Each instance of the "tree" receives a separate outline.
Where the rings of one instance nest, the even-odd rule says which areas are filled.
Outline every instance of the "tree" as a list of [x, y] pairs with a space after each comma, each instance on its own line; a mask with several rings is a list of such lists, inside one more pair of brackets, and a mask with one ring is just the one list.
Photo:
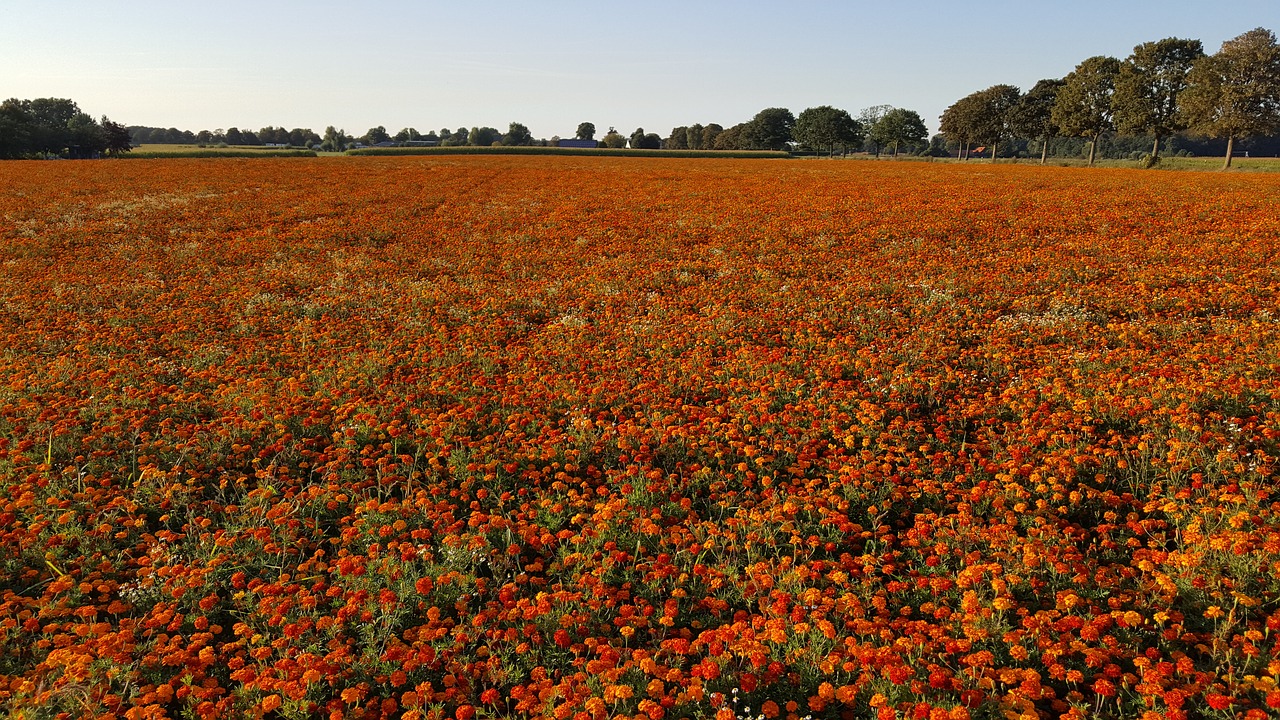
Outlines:
[[716, 150], [736, 150], [747, 149], [751, 147], [748, 135], [749, 123], [739, 123], [723, 130], [716, 134], [713, 147]]
[[1121, 133], [1154, 135], [1152, 158], [1158, 158], [1161, 140], [1184, 130], [1187, 126], [1184, 115], [1179, 112], [1178, 96], [1186, 89], [1188, 76], [1195, 62], [1205, 55], [1200, 40], [1168, 38], [1159, 41], [1144, 43], [1135, 47], [1132, 54], [1121, 64], [1112, 101], [1116, 128]]
[[796, 120], [793, 114], [787, 108], [765, 108], [756, 114], [749, 123], [746, 135], [749, 145], [756, 149], [777, 150], [782, 150], [787, 147], [787, 143], [791, 141]]
[[1058, 127], [1052, 120], [1052, 110], [1058, 93], [1064, 84], [1062, 79], [1042, 79], [1029, 91], [1023, 95], [1011, 112], [1011, 127], [1014, 134], [1042, 140], [1041, 164], [1045, 164], [1049, 138], [1056, 136], [1060, 131]]
[[24, 102], [15, 98], [11, 98], [4, 101], [0, 106], [0, 158], [7, 159], [20, 158], [32, 151], [32, 140], [30, 134], [32, 122], [27, 107]]
[[702, 134], [700, 148], [706, 150], [715, 149], [718, 136], [724, 131], [723, 127], [716, 123], [711, 123], [702, 128]]
[[[241, 131], [235, 127], [229, 127], [225, 133], [225, 142], [229, 145], [238, 145], [242, 144], [243, 140]], [[328, 129], [332, 130], [332, 126]]]
[[602, 145], [607, 148], [616, 149], [625, 148], [628, 141], [627, 137], [620, 134], [611, 126], [608, 131], [601, 141]]
[[688, 142], [689, 130], [687, 126], [680, 126], [673, 128], [666, 142], [667, 149], [688, 149]]
[[1226, 137], [1228, 142], [1223, 169], [1230, 168], [1235, 138], [1265, 135], [1280, 131], [1280, 51], [1275, 34], [1265, 28], [1257, 28], [1223, 43], [1218, 53], [1198, 59], [1188, 76], [1187, 87], [1178, 98], [1191, 128], [1212, 137]]
[[86, 113], [80, 112], [73, 116], [67, 123], [68, 137], [68, 156], [74, 158], [91, 158], [98, 157], [106, 148], [106, 135], [101, 126], [90, 116]]
[[997, 159], [999, 141], [1011, 133], [1012, 112], [1021, 98], [1019, 88], [1009, 85], [996, 85], [962, 98], [946, 110], [941, 118], [941, 127], [945, 133], [952, 134], [966, 141], [982, 142], [991, 145], [991, 162]]
[[583, 122], [578, 125], [575, 135], [575, 138], [581, 140], [593, 140], [596, 130], [594, 124], [589, 122]]
[[900, 108], [894, 108], [881, 117], [879, 121], [869, 129], [868, 134], [879, 146], [892, 146], [895, 158], [901, 145], [920, 145], [928, 140], [928, 131], [922, 119], [917, 112]]
[[645, 135], [645, 130], [641, 127], [635, 130], [630, 136], [629, 141], [629, 147], [636, 149], [640, 148]]
[[467, 144], [474, 146], [490, 146], [501, 140], [501, 135], [495, 128], [487, 127], [473, 127], [467, 135]]
[[530, 131], [525, 125], [515, 122], [510, 122], [508, 131], [501, 139], [502, 144], [506, 146], [526, 146], [533, 145], [534, 139]]
[[959, 145], [958, 152], [958, 157], [963, 160], [968, 158], [968, 145], [976, 139], [976, 117], [979, 112], [978, 107], [979, 101], [975, 94], [971, 94], [958, 100], [946, 109], [940, 117], [940, 131], [947, 137], [954, 140]]
[[[857, 119], [862, 126], [869, 132], [871, 128], [877, 124], [888, 112], [894, 109], [893, 105], [884, 104], [864, 108], [860, 111]], [[868, 134], [867, 139], [872, 141], [876, 155], [879, 156], [882, 147]]]
[[369, 129], [361, 139], [361, 142], [367, 145], [376, 145], [384, 142], [388, 142], [392, 139], [384, 126], [378, 126]]
[[976, 123], [977, 139], [991, 144], [991, 160], [993, 164], [997, 160], [999, 141], [1012, 134], [1012, 112], [1022, 97], [1019, 87], [1003, 84], [990, 87], [978, 93], [978, 98]]
[[132, 142], [130, 134], [126, 126], [113, 122], [104, 115], [101, 119], [101, 126], [104, 138], [103, 151], [109, 155], [116, 156], [132, 150]]
[[688, 149], [695, 150], [699, 150], [704, 149], [703, 141], [705, 128], [700, 124], [696, 123], [686, 128], [686, 135], [685, 144]]
[[416, 141], [422, 139], [422, 135], [414, 127], [408, 127], [402, 129], [393, 136], [393, 140], [402, 143], [410, 141]]
[[24, 102], [30, 121], [29, 135], [34, 151], [48, 155], [58, 155], [67, 150], [72, 141], [70, 122], [81, 112], [76, 103], [70, 99], [50, 98], [41, 98]]
[[[321, 142], [321, 150], [328, 152], [341, 152], [347, 149], [351, 139], [343, 130], [339, 130], [332, 126], [328, 126]], [[232, 128], [227, 131], [228, 138], [230, 138]]]
[[1058, 93], [1051, 114], [1051, 119], [1065, 135], [1090, 139], [1088, 164], [1093, 167], [1097, 142], [1102, 133], [1114, 129], [1112, 118], [1112, 99], [1120, 63], [1117, 59], [1106, 56], [1095, 56], [1085, 60], [1064, 78], [1064, 84]]
[[794, 137], [797, 142], [814, 149], [825, 149], [833, 155], [836, 144], [846, 148], [860, 146], [865, 132], [861, 125], [849, 115], [847, 111], [829, 106], [820, 106], [803, 110], [795, 120]]

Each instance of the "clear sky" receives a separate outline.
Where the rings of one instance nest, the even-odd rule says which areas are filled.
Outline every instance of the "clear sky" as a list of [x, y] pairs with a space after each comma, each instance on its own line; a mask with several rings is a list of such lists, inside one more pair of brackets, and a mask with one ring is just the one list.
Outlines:
[[824, 103], [856, 112], [867, 105], [886, 104], [917, 110], [934, 130], [938, 116], [954, 99], [1000, 82], [1027, 88], [1043, 77], [1061, 77], [1087, 56], [1105, 54], [1124, 58], [1137, 43], [1171, 36], [1201, 39], [1211, 53], [1225, 40], [1259, 26], [1280, 32], [1280, 0], [1031, 0], [790, 2], [665, 0], [626, 3], [390, 0], [288, 2], [229, 0], [209, 3], [81, 0], [0, 0], [0, 96], [17, 98], [68, 97], [84, 110], [125, 124], [200, 129], [337, 126], [357, 136], [374, 126], [428, 130], [486, 125], [505, 130], [512, 120], [526, 124], [536, 137], [570, 136], [582, 120], [629, 134], [636, 126], [666, 136], [675, 125], [717, 122], [728, 127], [767, 107], [783, 106], [795, 112]]

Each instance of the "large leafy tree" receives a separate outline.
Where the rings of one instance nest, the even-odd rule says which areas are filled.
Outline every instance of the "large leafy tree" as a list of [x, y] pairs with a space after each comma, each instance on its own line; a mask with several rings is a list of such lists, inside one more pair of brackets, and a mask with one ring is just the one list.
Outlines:
[[30, 134], [32, 122], [27, 105], [24, 101], [12, 97], [0, 104], [0, 158], [8, 159], [21, 157], [28, 153], [32, 146]]
[[1059, 92], [1065, 83], [1062, 79], [1042, 79], [1020, 98], [1019, 102], [1012, 110], [1010, 116], [1012, 132], [1017, 135], [1041, 140], [1041, 164], [1046, 163], [1048, 140], [1060, 133], [1060, 129], [1052, 120], [1052, 110]]
[[73, 142], [72, 120], [82, 113], [76, 103], [70, 99], [52, 98], [40, 98], [26, 102], [27, 113], [31, 123], [29, 134], [33, 148], [37, 152], [49, 155], [62, 154]]
[[1090, 142], [1088, 165], [1093, 166], [1095, 160], [1097, 143], [1102, 133], [1114, 129], [1112, 106], [1116, 78], [1119, 74], [1120, 62], [1115, 58], [1104, 56], [1095, 56], [1085, 60], [1064, 78], [1064, 84], [1058, 93], [1051, 114], [1051, 119], [1065, 135], [1088, 138]]
[[941, 128], [944, 133], [952, 134], [965, 141], [977, 141], [990, 145], [992, 163], [997, 159], [999, 140], [1011, 134], [1012, 112], [1021, 98], [1019, 87], [1001, 84], [973, 93], [958, 101], [945, 111], [941, 119]]
[[1187, 77], [1187, 86], [1178, 99], [1187, 120], [1193, 129], [1213, 137], [1225, 137], [1228, 141], [1223, 168], [1230, 168], [1235, 139], [1248, 136], [1267, 135], [1280, 130], [1280, 49], [1273, 31], [1257, 28], [1223, 43], [1218, 53], [1198, 59]]
[[501, 143], [507, 146], [528, 146], [534, 144], [534, 139], [529, 129], [523, 124], [516, 122], [511, 122], [507, 133], [502, 136]]
[[713, 148], [717, 150], [738, 150], [750, 148], [749, 123], [740, 123], [724, 129], [715, 134]]
[[747, 136], [751, 145], [758, 149], [775, 150], [785, 149], [787, 145], [793, 138], [793, 132], [796, 121], [795, 117], [788, 108], [765, 108], [757, 114], [748, 124]]
[[711, 123], [702, 128], [700, 149], [708, 150], [716, 148], [717, 137], [725, 130], [722, 126], [716, 123]]
[[116, 154], [131, 150], [131, 136], [128, 129], [110, 121], [104, 117], [101, 124], [91, 116], [81, 111], [73, 100], [58, 98], [40, 98], [32, 100], [9, 99], [0, 104], [0, 158], [18, 158], [36, 156], [59, 156], [75, 158], [93, 158], [107, 151]]
[[1184, 114], [1179, 112], [1178, 96], [1187, 88], [1188, 76], [1195, 62], [1204, 55], [1201, 41], [1192, 39], [1167, 38], [1159, 41], [1144, 43], [1135, 47], [1132, 54], [1122, 63], [1116, 80], [1113, 104], [1115, 126], [1118, 132], [1136, 134], [1149, 133], [1155, 137], [1151, 157], [1158, 157], [1161, 140], [1186, 129], [1187, 125]]
[[819, 106], [802, 111], [796, 119], [794, 129], [794, 137], [797, 142], [815, 149], [825, 149], [832, 154], [837, 144], [847, 149], [860, 145], [865, 132], [861, 125], [849, 115], [847, 111], [829, 106]]
[[886, 114], [894, 109], [893, 105], [884, 104], [863, 108], [859, 113], [857, 120], [868, 132], [867, 139], [873, 143], [875, 152], [878, 158], [881, 151], [882, 147], [870, 133], [870, 129], [874, 127]]
[[967, 159], [968, 145], [976, 139], [975, 132], [976, 123], [974, 119], [978, 112], [977, 107], [978, 101], [973, 93], [958, 100], [947, 108], [940, 117], [940, 124], [939, 128], [942, 134], [958, 143], [960, 147], [959, 154], [961, 159]]
[[920, 115], [915, 111], [894, 107], [869, 129], [868, 134], [879, 146], [893, 147], [893, 156], [897, 156], [900, 146], [920, 145], [928, 141], [928, 131]]
[[494, 128], [485, 126], [483, 127], [473, 127], [468, 134], [467, 144], [474, 146], [490, 146], [501, 140], [501, 133]]
[[126, 127], [103, 116], [101, 120], [101, 126], [104, 137], [104, 151], [109, 155], [119, 155], [131, 151], [132, 145], [130, 133]]
[[589, 122], [584, 122], [579, 124], [576, 130], [575, 138], [581, 140], [593, 140], [596, 130], [594, 124]]
[[666, 147], [669, 149], [681, 150], [688, 149], [689, 128], [685, 126], [674, 127], [666, 141]]
[[696, 123], [686, 128], [686, 135], [685, 144], [688, 149], [695, 150], [699, 150], [703, 149], [704, 126], [698, 123]]
[[617, 149], [626, 147], [628, 141], [627, 137], [617, 132], [615, 128], [610, 127], [608, 131], [603, 137], [601, 143], [604, 147], [612, 149]]

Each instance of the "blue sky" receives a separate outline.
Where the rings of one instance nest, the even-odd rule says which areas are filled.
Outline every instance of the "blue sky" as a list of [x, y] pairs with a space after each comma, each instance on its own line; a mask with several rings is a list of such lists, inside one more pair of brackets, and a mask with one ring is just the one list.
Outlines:
[[1043, 77], [1061, 77], [1086, 57], [1103, 53], [1124, 58], [1137, 43], [1171, 36], [1200, 38], [1211, 53], [1225, 40], [1261, 25], [1280, 32], [1280, 0], [1146, 0], [915, 2], [667, 2], [608, 4], [581, 2], [421, 2], [373, 0], [362, 3], [223, 0], [213, 3], [0, 0], [0, 95], [7, 97], [70, 97], [86, 111], [125, 123], [194, 129], [274, 126], [323, 128], [330, 123], [358, 136], [372, 126], [426, 130], [523, 122], [537, 137], [570, 136], [581, 120], [629, 133], [638, 126], [665, 136], [675, 125], [742, 122], [764, 107], [783, 106], [795, 112], [827, 103], [853, 112], [869, 105], [888, 104], [917, 110], [933, 130], [944, 107], [965, 94], [1001, 82], [1028, 88]]

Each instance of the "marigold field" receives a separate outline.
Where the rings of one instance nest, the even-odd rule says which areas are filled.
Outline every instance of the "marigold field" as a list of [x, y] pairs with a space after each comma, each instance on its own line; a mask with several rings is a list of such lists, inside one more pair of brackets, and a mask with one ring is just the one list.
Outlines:
[[1280, 508], [1274, 489], [1280, 432], [1280, 177], [919, 163], [467, 157], [4, 163], [0, 171], [0, 710], [10, 718], [671, 718], [1265, 718], [1280, 707]]

